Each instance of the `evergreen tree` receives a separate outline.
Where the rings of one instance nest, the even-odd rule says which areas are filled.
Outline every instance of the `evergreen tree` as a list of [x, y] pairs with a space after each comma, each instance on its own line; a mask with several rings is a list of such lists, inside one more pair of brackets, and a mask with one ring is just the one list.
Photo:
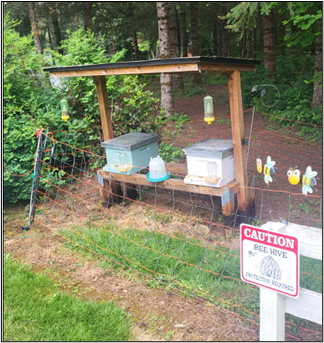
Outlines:
[[[160, 47], [160, 59], [171, 58], [170, 47], [169, 24], [168, 17], [167, 2], [157, 2], [157, 8], [158, 24]], [[166, 116], [171, 116], [174, 111], [174, 102], [172, 90], [172, 79], [171, 74], [161, 73], [161, 77], [160, 81], [161, 85], [161, 108], [165, 109]]]
[[212, 11], [213, 15], [212, 30], [212, 51], [214, 56], [217, 56], [218, 54], [218, 47], [219, 43], [218, 32], [218, 27], [217, 12], [217, 8], [215, 3], [212, 3]]
[[50, 7], [52, 23], [54, 28], [54, 34], [57, 50], [60, 54], [63, 54], [63, 50], [60, 48], [61, 44], [61, 34], [58, 19], [56, 7], [56, 4], [53, 4], [53, 7]]
[[181, 43], [182, 57], [186, 57], [188, 56], [187, 51], [188, 47], [187, 40], [187, 29], [186, 18], [185, 7], [185, 3], [181, 2], [180, 3], [180, 12], [181, 38]]
[[303, 49], [314, 45], [315, 54], [314, 69], [312, 109], [322, 105], [323, 94], [322, 93], [322, 66], [323, 62], [322, 47], [322, 3], [318, 2], [288, 2], [287, 4], [290, 14], [290, 19], [284, 22], [285, 26], [292, 21], [294, 27], [300, 29], [299, 31], [292, 32], [292, 35], [285, 38], [289, 46], [301, 46]]
[[[190, 2], [190, 6], [191, 26], [191, 38], [192, 56], [199, 56], [200, 54], [199, 48], [198, 33], [198, 3], [196, 2]], [[194, 76], [194, 82], [201, 84], [202, 82], [202, 78], [200, 73], [195, 73]]]
[[34, 6], [34, 2], [28, 2], [28, 10], [29, 14], [30, 22], [33, 32], [33, 37], [35, 46], [37, 51], [41, 53], [43, 53], [43, 51], [40, 39], [40, 34], [36, 17], [36, 14]]
[[[169, 12], [169, 25], [170, 45], [170, 49], [171, 57], [173, 58], [180, 57], [178, 39], [177, 30], [176, 9], [174, 5], [173, 7], [171, 2], [170, 5], [172, 6]], [[172, 74], [172, 78], [173, 88], [174, 91], [180, 91], [184, 89], [184, 85], [182, 75], [181, 73], [177, 74]]]
[[84, 28], [86, 32], [89, 28], [92, 32], [93, 31], [92, 18], [92, 2], [90, 1], [84, 1], [82, 2], [82, 6], [84, 21]]
[[271, 79], [275, 74], [275, 53], [274, 34], [273, 13], [270, 9], [269, 11], [265, 11], [262, 15], [263, 21], [263, 30], [264, 52], [264, 65], [267, 70], [267, 74], [269, 79]]

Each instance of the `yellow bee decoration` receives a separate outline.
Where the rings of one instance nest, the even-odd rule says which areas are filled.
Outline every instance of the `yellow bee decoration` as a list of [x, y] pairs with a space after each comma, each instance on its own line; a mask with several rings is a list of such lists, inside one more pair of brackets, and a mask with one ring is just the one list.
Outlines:
[[309, 191], [309, 193], [313, 193], [313, 189], [316, 185], [317, 183], [315, 177], [317, 176], [317, 172], [313, 171], [312, 170], [311, 166], [308, 166], [306, 170], [306, 173], [302, 176], [301, 183], [303, 187], [302, 188], [302, 192], [305, 196]]
[[260, 158], [257, 158], [256, 160], [256, 164], [258, 173], [262, 173], [262, 162]]
[[267, 158], [267, 162], [264, 166], [263, 174], [265, 175], [264, 178], [265, 183], [268, 184], [273, 181], [272, 177], [273, 178], [275, 174], [275, 169], [277, 169], [278, 168], [274, 167], [275, 163], [275, 161], [271, 161], [271, 157], [269, 155]]
[[293, 185], [297, 185], [300, 181], [300, 170], [297, 169], [298, 167], [293, 168], [295, 169], [291, 168], [289, 169], [287, 173], [289, 183]]

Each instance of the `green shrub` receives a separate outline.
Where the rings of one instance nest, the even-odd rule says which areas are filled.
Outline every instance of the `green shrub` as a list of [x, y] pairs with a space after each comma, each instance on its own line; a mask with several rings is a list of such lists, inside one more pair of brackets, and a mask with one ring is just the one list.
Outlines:
[[169, 144], [167, 143], [161, 142], [159, 146], [159, 154], [162, 159], [166, 162], [176, 162], [180, 159], [184, 157], [184, 156], [182, 152], [182, 148], [173, 146], [173, 144]]
[[[166, 118], [162, 115], [154, 116], [157, 110], [157, 105], [158, 99], [153, 98], [153, 93], [149, 91], [144, 91], [145, 84], [139, 84], [137, 76], [108, 76], [106, 79], [107, 91], [112, 111], [112, 116], [114, 127], [114, 132], [116, 136], [133, 131], [142, 132], [152, 132], [158, 129], [160, 121]], [[69, 38], [63, 41], [61, 45], [67, 54], [63, 56], [54, 51], [51, 52], [55, 58], [56, 63], [60, 65], [72, 65], [110, 63], [118, 62], [125, 56], [126, 50], [124, 49], [109, 58], [106, 57], [102, 42], [97, 40], [92, 32], [88, 30], [87, 35], [82, 28], [72, 33], [68, 30]], [[91, 126], [100, 125], [100, 117], [96, 89], [93, 78], [89, 77], [63, 78], [62, 96], [68, 96], [69, 101], [73, 110], [73, 117], [85, 119]], [[154, 123], [142, 125], [147, 122]], [[68, 89], [66, 95], [64, 89]], [[100, 128], [98, 133], [102, 133]]]
[[[285, 118], [303, 123], [308, 123], [318, 125], [322, 125], [322, 116], [321, 109], [311, 109], [313, 89], [313, 75], [314, 57], [311, 53], [297, 54], [290, 56], [278, 56], [276, 59], [276, 79], [270, 80], [265, 76], [263, 64], [256, 67], [256, 72], [252, 72], [242, 73], [242, 95], [245, 108], [256, 105], [260, 111], [280, 117], [278, 118], [271, 117], [271, 120], [283, 126], [293, 125], [291, 121], [284, 120], [279, 118]], [[314, 132], [318, 129], [312, 128], [305, 130]], [[252, 93], [252, 87], [260, 86]], [[261, 96], [261, 90], [265, 90], [265, 94]], [[274, 85], [278, 90], [278, 92], [275, 88], [267, 85]], [[280, 96], [278, 96], [279, 90]]]
[[216, 74], [210, 73], [204, 73], [203, 75], [202, 73], [203, 83], [203, 84], [210, 85], [227, 84], [228, 80], [226, 74], [220, 73], [214, 73]]
[[[25, 173], [32, 169], [33, 165], [33, 160], [36, 148], [36, 144], [35, 129], [44, 125], [49, 125], [60, 118], [56, 95], [44, 73], [39, 73], [40, 68], [46, 66], [46, 62], [42, 56], [34, 51], [32, 34], [21, 38], [14, 28], [19, 24], [15, 21], [11, 21], [7, 15], [4, 20], [4, 71], [3, 75], [4, 91], [3, 113], [4, 153], [4, 162], [8, 169], [11, 173], [20, 175]], [[31, 178], [30, 174], [19, 178], [11, 175], [5, 171], [4, 176], [4, 200], [14, 202], [20, 199], [26, 199], [30, 197]]]
[[[32, 34], [26, 37], [20, 37], [15, 28], [18, 23], [10, 20], [7, 14], [4, 23], [4, 108], [3, 114], [4, 122], [4, 162], [10, 173], [20, 175], [29, 172], [33, 167], [37, 141], [35, 135], [36, 128], [47, 128], [51, 131], [70, 131], [90, 129], [82, 132], [55, 132], [55, 140], [66, 142], [73, 142], [73, 146], [80, 148], [90, 148], [94, 152], [99, 153], [102, 136], [101, 129], [91, 129], [101, 123], [95, 85], [92, 77], [60, 78], [61, 87], [52, 87], [47, 73], [43, 72], [41, 68], [51, 65], [51, 59], [36, 52], [34, 46]], [[149, 132], [158, 131], [165, 120], [165, 116], [159, 113], [155, 116], [157, 99], [153, 97], [151, 92], [143, 90], [144, 85], [140, 84], [136, 76], [109, 76], [107, 80], [107, 89], [109, 97], [113, 98], [113, 115], [115, 135], [119, 135], [131, 131], [140, 131]], [[117, 62], [125, 55], [125, 49], [108, 59], [105, 50], [89, 30], [85, 36], [81, 27], [78, 31], [69, 34], [69, 38], [61, 43], [66, 52], [64, 56], [50, 50], [54, 62], [59, 65], [69, 65]], [[12, 202], [29, 198], [32, 184], [31, 173], [21, 177], [13, 176], [4, 171], [4, 200]], [[60, 102], [64, 98], [68, 98], [70, 119], [65, 123], [61, 118]], [[51, 171], [47, 166], [41, 174], [43, 178], [54, 178], [59, 176], [58, 171]], [[93, 168], [98, 167], [99, 163], [90, 165]], [[64, 157], [64, 162], [69, 162], [69, 157]], [[144, 121], [151, 124], [143, 125]], [[44, 160], [49, 160], [48, 155]]]

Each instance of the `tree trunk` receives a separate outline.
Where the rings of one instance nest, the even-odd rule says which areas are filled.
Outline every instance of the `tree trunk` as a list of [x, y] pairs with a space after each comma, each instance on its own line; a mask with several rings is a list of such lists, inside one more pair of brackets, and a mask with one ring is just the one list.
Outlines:
[[255, 27], [253, 30], [253, 58], [256, 58], [257, 46], [257, 30]]
[[212, 5], [213, 13], [213, 19], [212, 36], [212, 48], [213, 56], [217, 56], [218, 51], [218, 43], [217, 28], [218, 24], [217, 21], [216, 6], [214, 2]]
[[[176, 12], [175, 14], [176, 9], [174, 5], [169, 15], [169, 26], [170, 46], [170, 50], [171, 56], [172, 58], [179, 57], [180, 57], [178, 41], [177, 33], [176, 20]], [[172, 78], [173, 88], [174, 91], [180, 91], [184, 89], [182, 74], [178, 73], [180, 74], [172, 74]]]
[[[315, 76], [322, 72], [322, 61], [323, 63], [322, 57], [323, 59], [322, 52], [322, 36], [316, 39], [315, 44]], [[322, 105], [323, 96], [322, 93], [322, 82], [314, 82], [313, 91], [312, 107], [313, 109], [317, 107]], [[322, 23], [321, 26], [322, 28]]]
[[[278, 11], [276, 11], [276, 7], [275, 7], [271, 9], [272, 16], [273, 34], [273, 36], [274, 46], [276, 50], [276, 48], [278, 44], [277, 25], [277, 21]], [[274, 49], [274, 53], [275, 55], [275, 51]]]
[[187, 57], [187, 40], [186, 23], [186, 16], [185, 12], [184, 5], [181, 1], [180, 3], [180, 13], [181, 31], [181, 43], [182, 57]]
[[58, 19], [57, 14], [55, 8], [51, 15], [51, 17], [54, 29], [55, 43], [56, 41], [57, 51], [61, 54], [63, 54], [63, 49], [60, 48], [61, 44], [61, 36]]
[[286, 52], [285, 47], [286, 49], [286, 44], [283, 44], [284, 39], [285, 35], [285, 25], [282, 24], [283, 21], [287, 19], [286, 18], [284, 14], [281, 14], [280, 19], [280, 30], [281, 44], [280, 55], [285, 56]]
[[245, 26], [243, 26], [243, 36], [241, 42], [242, 46], [241, 49], [242, 47], [241, 52], [241, 58], [244, 58], [245, 53], [246, 49], [246, 34], [247, 34]]
[[48, 38], [50, 47], [52, 50], [52, 41], [50, 31], [49, 23], [47, 17], [46, 19], [47, 28], [48, 34]]
[[273, 15], [270, 11], [269, 15], [263, 14], [263, 25], [264, 47], [264, 64], [268, 78], [271, 79], [275, 74], [275, 62], [274, 49], [275, 51], [274, 42], [274, 38], [273, 29], [274, 31], [273, 22]]
[[176, 20], [176, 26], [177, 40], [179, 52], [179, 58], [180, 56], [181, 39], [180, 36], [180, 26], [179, 15], [178, 11], [176, 7], [176, 5], [174, 5], [174, 8]]
[[[157, 2], [157, 9], [158, 25], [160, 45], [160, 58], [163, 59], [170, 58], [170, 47], [169, 28], [167, 8], [166, 9], [167, 2]], [[174, 111], [174, 105], [172, 89], [172, 79], [170, 74], [161, 73], [161, 106], [165, 111], [166, 116], [171, 116]]]
[[134, 56], [136, 61], [139, 60], [139, 52], [137, 38], [137, 33], [135, 28], [132, 29], [133, 37], [134, 52]]
[[222, 56], [225, 57], [230, 57], [229, 44], [229, 30], [225, 28], [226, 23], [224, 26], [223, 24], [222, 37]]
[[259, 46], [258, 51], [261, 52], [262, 52], [263, 48], [263, 28], [262, 15], [260, 14], [261, 8], [260, 3], [258, 3], [258, 13], [257, 26], [259, 29]]
[[[227, 21], [225, 20], [223, 20], [221, 21], [222, 25], [222, 56], [225, 57], [230, 57], [229, 40], [229, 30], [224, 27], [227, 25]], [[223, 10], [222, 13], [224, 17], [227, 13], [227, 11], [225, 7], [223, 7]]]
[[134, 53], [133, 55], [135, 60], [139, 60], [139, 52], [137, 38], [137, 33], [135, 25], [134, 14], [133, 2], [128, 2], [128, 14], [131, 22], [131, 26], [133, 41], [133, 47]]
[[252, 43], [253, 31], [249, 30], [247, 32], [247, 58], [253, 58]]
[[113, 27], [111, 23], [110, 22], [111, 34], [112, 45], [113, 49], [115, 55], [116, 54], [116, 50], [114, 38]]
[[87, 33], [87, 31], [89, 28], [92, 32], [93, 30], [92, 17], [91, 11], [92, 7], [92, 3], [91, 1], [89, 2], [84, 1], [83, 3], [82, 1], [82, 6], [84, 21], [84, 28]]
[[156, 59], [159, 59], [160, 57], [160, 49], [158, 45], [156, 45]]
[[[198, 31], [198, 3], [196, 2], [190, 2], [190, 6], [191, 24], [191, 40], [192, 46], [191, 48], [192, 56], [199, 56], [200, 52], [199, 50]], [[198, 74], [194, 74], [194, 82], [201, 84], [202, 82], [202, 78], [200, 73], [196, 73]]]
[[37, 23], [36, 18], [34, 7], [34, 2], [28, 2], [28, 6], [29, 16], [30, 21], [33, 32], [34, 43], [36, 48], [37, 52], [43, 53], [42, 47], [40, 39], [40, 34]]

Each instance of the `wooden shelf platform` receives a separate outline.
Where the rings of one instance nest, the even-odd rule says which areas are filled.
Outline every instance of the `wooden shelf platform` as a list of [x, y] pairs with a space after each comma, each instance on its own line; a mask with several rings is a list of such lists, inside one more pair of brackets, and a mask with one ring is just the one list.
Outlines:
[[[223, 223], [229, 228], [233, 227], [234, 215], [234, 195], [239, 191], [239, 183], [235, 179], [222, 187], [212, 187], [186, 184], [183, 179], [187, 172], [187, 164], [166, 163], [166, 171], [173, 173], [173, 176], [179, 176], [182, 178], [176, 178], [172, 177], [166, 181], [155, 183], [147, 181], [146, 176], [143, 174], [136, 173], [131, 175], [127, 175], [108, 172], [103, 171], [103, 167], [99, 169], [99, 173], [103, 180], [99, 187], [100, 194], [105, 206], [110, 206], [112, 201], [119, 202], [124, 196], [130, 199], [135, 199], [137, 196], [136, 185], [188, 192], [206, 195], [221, 197], [223, 217]], [[227, 232], [229, 235], [231, 232]]]
[[[99, 172], [103, 179], [109, 181], [116, 181], [122, 183], [129, 183], [137, 185], [162, 188], [166, 189], [182, 191], [195, 193], [207, 195], [220, 196], [229, 189], [230, 189], [233, 194], [237, 194], [237, 187], [240, 184], [235, 180], [232, 181], [225, 186], [221, 188], [204, 186], [194, 185], [184, 183], [183, 179], [171, 178], [165, 181], [156, 183], [149, 182], [144, 174], [138, 174], [126, 175], [114, 173], [105, 172], [100, 168]], [[170, 171], [168, 167], [166, 166], [167, 171]]]

